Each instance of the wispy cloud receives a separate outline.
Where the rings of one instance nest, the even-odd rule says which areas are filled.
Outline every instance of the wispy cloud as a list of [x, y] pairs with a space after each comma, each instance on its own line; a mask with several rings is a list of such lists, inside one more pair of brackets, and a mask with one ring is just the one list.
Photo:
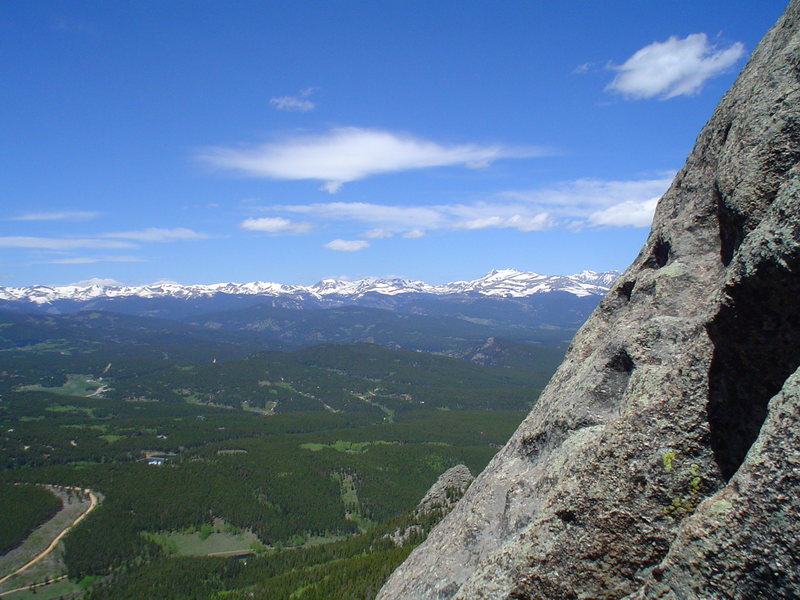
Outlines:
[[653, 178], [630, 180], [603, 180], [587, 178], [562, 183], [554, 186], [532, 190], [505, 192], [504, 196], [525, 202], [531, 206], [536, 206], [549, 211], [553, 219], [563, 226], [575, 229], [586, 227], [646, 227], [650, 225], [658, 199], [668, 188], [675, 173], [670, 171]]
[[117, 232], [105, 233], [99, 236], [105, 238], [114, 238], [138, 241], [139, 242], [163, 242], [206, 239], [211, 236], [186, 228], [148, 228], [139, 230]]
[[659, 197], [635, 201], [637, 200], [629, 200], [592, 213], [587, 220], [587, 224], [591, 226], [599, 226], [622, 227], [626, 226], [639, 227], [648, 227], [651, 223]]
[[132, 248], [136, 245], [129, 242], [112, 240], [85, 238], [58, 238], [23, 236], [2, 236], [0, 239], [0, 247], [9, 248], [21, 248], [55, 250], [67, 250], [83, 248], [90, 249]]
[[210, 236], [184, 228], [167, 229], [151, 228], [140, 230], [94, 234], [90, 236], [76, 237], [12, 236], [0, 236], [0, 249], [14, 249], [35, 251], [48, 251], [62, 256], [32, 263], [33, 264], [53, 264], [70, 265], [114, 262], [121, 263], [146, 262], [146, 259], [131, 255], [102, 255], [92, 256], [92, 252], [76, 256], [74, 251], [85, 250], [114, 250], [139, 248], [143, 243], [164, 242], [179, 240], [193, 240], [206, 238]]
[[568, 181], [545, 187], [526, 190], [503, 191], [502, 196], [553, 209], [562, 214], [578, 217], [586, 216], [598, 209], [629, 201], [640, 201], [660, 196], [668, 187], [674, 176], [674, 171], [666, 171], [649, 178], [626, 180], [607, 180], [592, 178], [584, 178]]
[[61, 264], [65, 265], [74, 264], [90, 264], [108, 262], [120, 262], [124, 263], [143, 262], [148, 262], [144, 258], [133, 256], [105, 256], [101, 257], [78, 257], [55, 259], [41, 262], [40, 264]]
[[326, 248], [336, 251], [355, 252], [367, 248], [371, 244], [364, 240], [353, 240], [335, 239], [323, 245]]
[[442, 207], [436, 206], [394, 206], [370, 203], [352, 202], [330, 202], [299, 205], [285, 205], [273, 207], [276, 210], [299, 214], [319, 220], [351, 221], [379, 225], [371, 231], [381, 230], [382, 235], [388, 232], [396, 232], [412, 229], [421, 226], [427, 228], [439, 228], [445, 226], [447, 218], [442, 212]]
[[334, 129], [320, 135], [291, 137], [279, 142], [265, 144], [249, 148], [210, 148], [200, 154], [198, 158], [212, 165], [241, 172], [252, 176], [290, 180], [316, 180], [324, 182], [322, 188], [330, 193], [338, 192], [342, 184], [378, 174], [436, 167], [462, 165], [473, 167], [484, 166], [497, 159], [537, 156], [545, 153], [541, 150], [532, 148], [511, 148], [498, 145], [485, 146], [473, 144], [445, 145], [412, 136], [379, 130], [347, 127]]
[[550, 229], [555, 223], [548, 212], [537, 206], [521, 202], [494, 201], [468, 204], [417, 206], [396, 206], [368, 203], [347, 203], [339, 202], [281, 206], [273, 209], [289, 212], [302, 213], [308, 218], [325, 221], [348, 221], [377, 226], [366, 230], [360, 237], [376, 239], [390, 237], [394, 234], [400, 234], [406, 238], [421, 238], [427, 230], [447, 229], [454, 230], [473, 230], [489, 228], [511, 228], [523, 231]]
[[573, 229], [597, 227], [644, 227], [649, 225], [658, 199], [669, 186], [674, 173], [670, 172], [653, 178], [615, 181], [611, 180], [581, 179], [536, 189], [506, 191], [480, 202], [439, 205], [391, 205], [355, 202], [334, 202], [273, 206], [268, 209], [278, 213], [302, 215], [308, 223], [324, 223], [334, 221], [352, 222], [364, 226], [365, 230], [360, 237], [370, 239], [379, 239], [399, 235], [408, 238], [422, 237], [426, 231], [449, 230], [513, 229], [526, 232], [546, 230], [558, 227]]
[[81, 287], [86, 287], [94, 285], [107, 287], [112, 286], [118, 287], [124, 285], [122, 282], [109, 278], [92, 278], [69, 283], [68, 285], [72, 286]]
[[725, 48], [719, 48], [709, 42], [705, 33], [696, 33], [681, 39], [674, 36], [663, 42], [655, 42], [638, 50], [621, 65], [609, 67], [619, 72], [605, 90], [618, 92], [632, 99], [640, 99], [658, 97], [668, 99], [683, 95], [696, 95], [708, 79], [725, 71], [736, 63], [745, 53], [745, 46], [738, 41]]
[[509, 216], [499, 216], [495, 215], [463, 220], [455, 224], [456, 228], [469, 230], [474, 229], [483, 229], [492, 227], [497, 228], [511, 228], [523, 231], [539, 231], [552, 228], [554, 224], [550, 215], [544, 211], [533, 215], [514, 214]]
[[316, 106], [314, 102], [309, 99], [316, 88], [310, 87], [302, 90], [295, 96], [284, 96], [274, 97], [269, 100], [272, 107], [278, 110], [294, 112], [307, 112], [313, 110]]
[[389, 231], [385, 229], [379, 228], [373, 228], [362, 233], [361, 237], [372, 239], [383, 239], [390, 238], [394, 236], [394, 232]]
[[281, 217], [265, 217], [261, 218], [249, 218], [240, 223], [240, 228], [253, 231], [260, 231], [270, 233], [305, 233], [313, 229], [314, 225], [308, 222], [297, 222]]
[[572, 74], [583, 74], [589, 72], [594, 66], [592, 62], [584, 62], [573, 69]]
[[94, 211], [56, 211], [52, 212], [35, 212], [25, 213], [12, 218], [9, 220], [24, 221], [85, 221], [97, 218], [102, 213]]

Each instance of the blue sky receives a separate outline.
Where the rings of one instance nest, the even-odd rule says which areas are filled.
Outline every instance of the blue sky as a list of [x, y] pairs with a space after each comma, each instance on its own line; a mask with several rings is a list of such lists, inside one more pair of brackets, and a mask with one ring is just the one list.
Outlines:
[[435, 283], [476, 278], [493, 268], [515, 268], [553, 274], [626, 268], [646, 237], [654, 203], [690, 151], [694, 138], [762, 35], [779, 16], [786, 2], [767, 0], [670, 0], [589, 2], [475, 1], [118, 1], [112, 2], [3, 0], [0, 13], [0, 285], [63, 284], [100, 277], [136, 285], [164, 279], [188, 283], [265, 280], [307, 285], [325, 277], [402, 276]]

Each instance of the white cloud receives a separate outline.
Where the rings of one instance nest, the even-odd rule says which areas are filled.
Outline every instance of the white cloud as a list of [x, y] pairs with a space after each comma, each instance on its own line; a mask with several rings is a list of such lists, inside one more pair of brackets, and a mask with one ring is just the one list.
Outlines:
[[653, 178], [629, 180], [607, 180], [584, 178], [560, 183], [547, 187], [529, 190], [504, 191], [503, 196], [541, 207], [562, 216], [584, 218], [598, 210], [629, 201], [639, 202], [663, 195], [674, 177], [674, 171], [667, 171]]
[[281, 217], [265, 217], [261, 218], [249, 218], [240, 223], [240, 227], [247, 230], [267, 232], [270, 233], [305, 233], [311, 230], [315, 226], [311, 223], [307, 222], [297, 222]]
[[274, 109], [293, 112], [307, 112], [313, 110], [316, 104], [308, 98], [315, 92], [315, 88], [307, 88], [300, 91], [298, 95], [294, 96], [286, 96], [274, 97], [269, 100]]
[[310, 222], [344, 221], [369, 226], [360, 237], [374, 239], [385, 238], [395, 234], [408, 238], [420, 237], [425, 231], [440, 230], [475, 230], [491, 228], [515, 229], [522, 232], [538, 231], [560, 227], [570, 228], [626, 226], [643, 227], [649, 225], [657, 199], [668, 188], [674, 173], [668, 172], [649, 179], [617, 180], [578, 179], [538, 189], [507, 191], [480, 202], [439, 205], [409, 205], [397, 206], [358, 202], [336, 202], [275, 206], [269, 208], [279, 213], [300, 214]]
[[[144, 242], [163, 242], [177, 240], [186, 240], [203, 239], [209, 236], [184, 228], [166, 229], [150, 228], [143, 230], [97, 234], [90, 237], [51, 237], [29, 236], [0, 236], [0, 248], [13, 248], [37, 250], [66, 251], [80, 249], [124, 249], [135, 248]], [[85, 264], [97, 262], [139, 262], [143, 260], [137, 257], [125, 256], [108, 256], [104, 257], [73, 257], [49, 260], [46, 264]]]
[[531, 206], [526, 203], [490, 202], [463, 204], [420, 206], [394, 206], [366, 203], [333, 202], [273, 207], [277, 210], [301, 213], [313, 219], [351, 221], [380, 225], [365, 232], [362, 237], [387, 237], [393, 233], [400, 233], [407, 238], [421, 237], [425, 230], [449, 229], [514, 228], [523, 231], [543, 230], [554, 225], [547, 212], [535, 206]]
[[379, 228], [373, 228], [361, 234], [361, 237], [373, 239], [384, 239], [393, 237], [394, 233], [385, 229]]
[[186, 228], [175, 228], [171, 229], [161, 228], [148, 228], [140, 230], [106, 233], [100, 237], [126, 239], [142, 242], [162, 242], [205, 239], [209, 237], [207, 234], [200, 233]]
[[276, 210], [302, 214], [319, 219], [330, 220], [355, 221], [377, 225], [386, 230], [396, 232], [420, 227], [431, 228], [444, 227], [447, 217], [442, 214], [440, 206], [395, 206], [356, 202], [330, 202], [304, 205], [287, 205], [273, 207]]
[[55, 238], [24, 236], [2, 236], [0, 239], [0, 247], [11, 248], [21, 248], [55, 250], [66, 250], [82, 248], [130, 248], [136, 245], [128, 242], [85, 238]]
[[324, 182], [322, 188], [330, 193], [337, 193], [343, 183], [359, 180], [376, 174], [444, 166], [463, 165], [480, 166], [501, 158], [515, 158], [541, 155], [543, 151], [532, 149], [513, 149], [497, 145], [483, 146], [473, 144], [447, 145], [392, 132], [352, 127], [334, 129], [321, 135], [292, 137], [280, 142], [242, 149], [228, 148], [210, 148], [198, 157], [202, 160], [218, 167], [239, 171], [252, 176], [291, 180], [318, 180]]
[[336, 239], [323, 245], [324, 247], [335, 251], [344, 251], [349, 252], [358, 251], [368, 247], [370, 243], [364, 240], [352, 240]]
[[309, 100], [302, 98], [286, 96], [281, 97], [275, 97], [270, 99], [270, 102], [273, 107], [279, 110], [305, 112], [315, 109], [315, 103]]
[[522, 231], [538, 231], [552, 228], [554, 224], [548, 213], [544, 212], [532, 215], [514, 214], [510, 216], [497, 216], [479, 217], [458, 222], [454, 226], [459, 229], [468, 229], [466, 230], [489, 228], [513, 228]]
[[341, 190], [342, 182], [335, 181], [331, 181], [323, 184], [320, 188], [321, 191], [325, 191], [330, 194], [334, 194]]
[[588, 224], [596, 226], [614, 226], [619, 227], [623, 226], [642, 227], [650, 226], [652, 221], [656, 206], [659, 198], [655, 197], [650, 199], [641, 201], [626, 201], [595, 212], [590, 215], [588, 219]]
[[98, 217], [102, 213], [93, 211], [57, 211], [53, 212], [35, 212], [27, 213], [11, 218], [11, 220], [22, 221], [87, 221]]
[[113, 279], [107, 278], [92, 278], [71, 283], [67, 285], [79, 287], [86, 287], [94, 285], [100, 286], [111, 287], [111, 286], [118, 287], [124, 285], [123, 283]]
[[134, 262], [146, 262], [146, 259], [133, 256], [107, 256], [103, 257], [75, 257], [71, 258], [55, 259], [43, 262], [39, 264], [91, 264], [105, 262], [121, 262], [125, 263]]
[[705, 82], [710, 78], [720, 74], [733, 65], [744, 55], [745, 49], [743, 43], [737, 42], [721, 50], [709, 43], [705, 33], [696, 33], [681, 39], [673, 36], [664, 42], [655, 42], [638, 50], [620, 66], [610, 67], [620, 72], [605, 89], [618, 92], [633, 99], [652, 98], [658, 96], [666, 100], [681, 95], [693, 95], [699, 92]]

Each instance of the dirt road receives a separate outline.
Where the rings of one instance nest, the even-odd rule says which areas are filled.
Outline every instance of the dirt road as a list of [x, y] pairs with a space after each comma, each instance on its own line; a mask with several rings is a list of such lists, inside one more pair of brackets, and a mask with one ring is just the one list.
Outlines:
[[24, 586], [3, 592], [0, 592], [0, 597], [1, 597], [22, 591], [30, 590], [52, 584], [67, 578], [67, 575], [63, 575], [53, 579], [46, 582], [33, 584], [26, 586]]
[[95, 494], [90, 490], [82, 490], [88, 494], [90, 499], [90, 504], [87, 509], [60, 532], [43, 551], [39, 553], [26, 563], [11, 573], [1, 578], [0, 579], [0, 585], [12, 577], [23, 572], [38, 562], [50, 553], [56, 547], [58, 543], [70, 530], [84, 519], [91, 511], [95, 509], [98, 504], [98, 500]]

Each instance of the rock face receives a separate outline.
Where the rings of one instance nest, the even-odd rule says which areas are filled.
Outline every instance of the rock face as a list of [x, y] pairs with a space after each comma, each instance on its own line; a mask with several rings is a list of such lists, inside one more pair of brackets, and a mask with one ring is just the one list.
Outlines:
[[430, 529], [431, 525], [451, 511], [453, 507], [462, 497], [474, 479], [468, 468], [464, 464], [459, 464], [442, 473], [426, 493], [414, 511], [409, 522], [385, 537], [390, 538], [396, 546], [402, 546], [410, 542], [418, 543], [419, 539], [424, 539], [426, 531]]
[[438, 509], [449, 512], [457, 500], [461, 498], [474, 479], [468, 468], [463, 463], [446, 470], [429, 489], [417, 507], [415, 513], [419, 515]]
[[564, 361], [529, 416], [452, 511], [396, 571], [379, 594], [379, 600], [450, 599], [583, 599], [800, 598], [800, 421], [800, 24], [800, 0], [792, 0], [781, 19], [767, 34], [698, 137], [692, 153], [659, 204], [648, 242], [574, 339]]

